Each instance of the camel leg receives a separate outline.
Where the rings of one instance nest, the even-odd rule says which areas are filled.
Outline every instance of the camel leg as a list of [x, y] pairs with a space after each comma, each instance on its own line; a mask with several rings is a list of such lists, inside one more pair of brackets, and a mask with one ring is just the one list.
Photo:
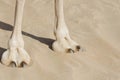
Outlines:
[[14, 29], [12, 33], [11, 37], [8, 43], [8, 47], [7, 51], [4, 52], [2, 56], [2, 59], [1, 60], [4, 65], [9, 66], [20, 67], [24, 67], [26, 65], [30, 64], [31, 60], [31, 59], [27, 52], [25, 51], [24, 46], [24, 41], [22, 35], [21, 29], [22, 21], [23, 12], [25, 0], [16, 0], [16, 4], [15, 15], [14, 25]]
[[53, 43], [52, 48], [53, 46], [53, 50], [60, 52], [74, 53], [80, 50], [80, 48], [79, 44], [72, 40], [69, 34], [69, 32], [67, 26], [65, 22], [64, 15], [63, 4], [63, 0], [55, 0], [55, 10], [56, 24], [54, 32], [56, 39], [57, 40]]

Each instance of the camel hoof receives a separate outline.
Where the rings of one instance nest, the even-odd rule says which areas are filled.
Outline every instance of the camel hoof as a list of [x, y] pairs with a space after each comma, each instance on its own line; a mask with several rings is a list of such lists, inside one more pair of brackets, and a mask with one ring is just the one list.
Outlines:
[[66, 53], [75, 53], [75, 51], [70, 48], [68, 49], [66, 49]]
[[20, 67], [18, 68], [24, 67], [30, 64], [31, 63], [31, 59], [27, 52], [22, 48], [16, 48], [12, 50], [9, 50], [9, 49], [3, 53], [1, 61], [2, 63], [3, 64], [10, 67]]

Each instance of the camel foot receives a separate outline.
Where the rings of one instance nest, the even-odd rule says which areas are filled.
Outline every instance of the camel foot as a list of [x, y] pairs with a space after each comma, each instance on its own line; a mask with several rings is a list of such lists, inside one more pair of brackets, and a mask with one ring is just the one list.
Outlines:
[[31, 59], [27, 52], [22, 48], [12, 48], [14, 49], [9, 49], [3, 53], [1, 61], [4, 65], [12, 67], [24, 67], [30, 64], [31, 60]]

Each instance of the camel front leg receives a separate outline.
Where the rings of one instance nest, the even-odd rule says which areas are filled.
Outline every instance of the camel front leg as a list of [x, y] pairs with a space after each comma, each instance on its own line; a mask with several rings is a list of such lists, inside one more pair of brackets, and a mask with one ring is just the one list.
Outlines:
[[2, 59], [1, 60], [4, 65], [18, 67], [24, 67], [26, 65], [30, 64], [31, 60], [31, 59], [27, 52], [25, 51], [24, 46], [24, 41], [22, 35], [21, 27], [22, 23], [22, 19], [24, 6], [25, 0], [16, 0], [16, 4], [15, 15], [14, 25], [14, 29], [12, 33], [11, 37], [8, 43], [8, 47], [7, 51], [4, 52], [2, 56]]
[[56, 39], [56, 40], [53, 44], [52, 46], [54, 51], [61, 52], [74, 53], [79, 51], [80, 49], [80, 47], [78, 43], [77, 43], [73, 40], [71, 38], [69, 34], [69, 32], [67, 26], [65, 22], [64, 15], [63, 4], [63, 0], [55, 0], [55, 10], [56, 24], [54, 32]]

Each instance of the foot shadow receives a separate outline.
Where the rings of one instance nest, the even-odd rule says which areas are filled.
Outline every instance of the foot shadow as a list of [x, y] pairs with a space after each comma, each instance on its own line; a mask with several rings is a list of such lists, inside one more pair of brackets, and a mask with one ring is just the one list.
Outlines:
[[0, 47], [0, 63], [1, 61], [3, 53], [7, 50], [7, 49]]
[[[52, 44], [55, 40], [48, 38], [39, 37], [29, 33], [22, 31], [22, 34], [29, 37], [39, 41], [44, 44], [48, 45], [48, 46], [52, 51], [53, 49], [52, 48]], [[13, 26], [11, 25], [0, 21], [0, 29], [11, 31], [13, 30]]]

